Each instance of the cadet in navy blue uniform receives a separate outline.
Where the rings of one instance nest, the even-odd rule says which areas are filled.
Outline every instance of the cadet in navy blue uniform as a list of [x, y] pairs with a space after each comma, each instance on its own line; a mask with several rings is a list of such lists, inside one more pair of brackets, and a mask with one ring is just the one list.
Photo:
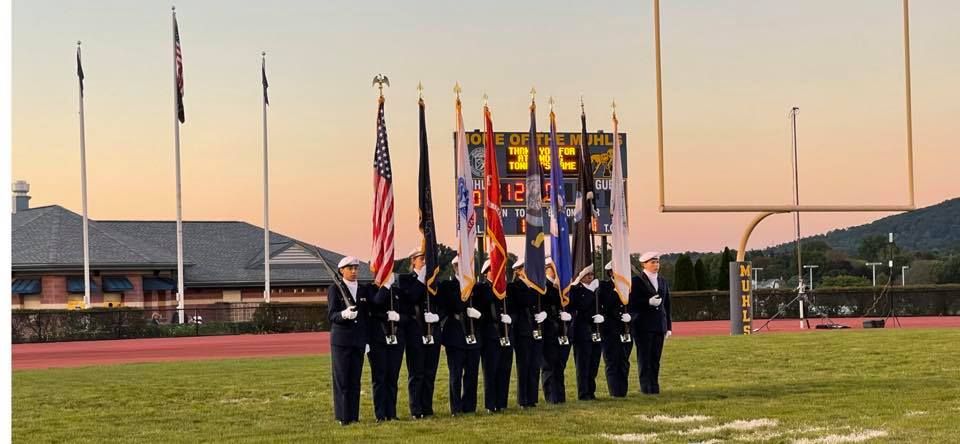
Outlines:
[[506, 313], [505, 306], [509, 302], [507, 298], [501, 300], [496, 297], [492, 290], [490, 270], [490, 262], [488, 259], [481, 268], [481, 273], [487, 273], [487, 282], [478, 283], [474, 288], [475, 307], [484, 314], [482, 321], [478, 325], [480, 329], [481, 358], [484, 381], [484, 405], [488, 412], [493, 413], [506, 409], [508, 397], [511, 371], [513, 359], [513, 351], [509, 341], [502, 343], [501, 338], [509, 338], [509, 330], [504, 327], [508, 325], [503, 323], [504, 316], [509, 317]]
[[507, 319], [510, 319], [517, 371], [517, 396], [519, 406], [523, 409], [536, 407], [539, 397], [539, 383], [542, 360], [542, 339], [533, 338], [534, 326], [534, 310], [536, 306], [537, 299], [542, 296], [524, 282], [515, 280], [508, 285], [507, 291], [509, 303]]
[[[481, 317], [480, 311], [472, 307], [472, 301], [462, 302], [460, 282], [455, 278], [440, 283], [439, 296], [444, 315], [442, 330], [442, 343], [445, 348], [449, 373], [449, 394], [451, 414], [455, 416], [464, 413], [472, 413], [476, 411], [478, 374], [480, 357], [480, 339], [477, 326]], [[468, 344], [468, 334], [474, 340]], [[454, 258], [455, 264], [458, 258]]]
[[600, 299], [601, 309], [601, 314], [594, 317], [594, 322], [599, 323], [602, 339], [602, 346], [608, 392], [611, 397], [626, 397], [628, 392], [630, 363], [630, 357], [633, 348], [632, 317], [629, 313], [629, 304], [624, 304], [615, 290], [612, 280], [612, 261], [605, 265], [607, 279], [600, 282], [597, 295]]
[[333, 382], [334, 411], [336, 420], [343, 426], [359, 420], [359, 409], [361, 381], [365, 348], [367, 344], [368, 303], [372, 290], [370, 285], [359, 285], [356, 280], [359, 261], [350, 255], [340, 261], [338, 265], [339, 272], [342, 276], [343, 289], [336, 283], [328, 288], [328, 319], [331, 323], [331, 355]]
[[660, 394], [659, 375], [660, 363], [664, 341], [672, 334], [672, 321], [670, 311], [670, 293], [666, 280], [659, 275], [659, 252], [646, 252], [639, 258], [644, 270], [638, 276], [633, 278], [630, 300], [630, 304], [634, 307], [631, 311], [635, 311], [634, 325], [641, 390], [645, 394]]
[[368, 355], [370, 363], [374, 409], [377, 422], [381, 422], [398, 419], [396, 409], [399, 374], [403, 358], [404, 344], [403, 325], [411, 321], [410, 316], [401, 316], [399, 312], [401, 304], [398, 291], [388, 285], [375, 290], [370, 307], [370, 321], [368, 325], [368, 341], [370, 348]]
[[[401, 323], [405, 345], [406, 363], [408, 374], [409, 411], [415, 420], [433, 415], [433, 394], [440, 353], [441, 337], [439, 325], [438, 300], [427, 291], [426, 280], [427, 279], [423, 252], [416, 248], [410, 255], [412, 272], [400, 276], [399, 284], [401, 295], [400, 314], [402, 320], [409, 317], [409, 321]], [[430, 337], [433, 343], [426, 343], [428, 325], [430, 328]]]
[[602, 343], [593, 341], [593, 334], [595, 330], [594, 317], [599, 314], [597, 296], [599, 281], [594, 278], [593, 266], [589, 265], [579, 272], [575, 284], [570, 291], [571, 302], [576, 313], [574, 320], [574, 337], [573, 344], [576, 369], [577, 391], [579, 400], [596, 400], [596, 379], [602, 352]]
[[[561, 301], [560, 291], [557, 285], [555, 265], [551, 261], [546, 264], [545, 275], [549, 283], [546, 294], [541, 298], [542, 310], [534, 315], [534, 319], [540, 327], [543, 335], [542, 346], [542, 383], [545, 401], [552, 404], [564, 403], [566, 401], [564, 375], [570, 352], [570, 343], [565, 322], [572, 319], [571, 314], [566, 312]], [[559, 340], [561, 336], [567, 338], [562, 345]]]

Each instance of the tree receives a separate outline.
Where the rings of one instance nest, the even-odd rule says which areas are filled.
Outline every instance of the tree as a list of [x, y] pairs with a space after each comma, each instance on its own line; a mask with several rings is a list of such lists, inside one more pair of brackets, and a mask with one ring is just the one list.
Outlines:
[[694, 266], [690, 258], [687, 254], [681, 254], [675, 264], [675, 277], [673, 285], [673, 289], [677, 291], [692, 291], [697, 289], [697, 283], [694, 270]]
[[715, 276], [716, 289], [723, 291], [729, 291], [729, 264], [733, 259], [730, 248], [725, 247], [722, 254], [717, 268], [717, 272]]
[[840, 275], [838, 276], [831, 276], [823, 278], [818, 288], [835, 287], [866, 287], [871, 286], [871, 281], [863, 276]]
[[960, 283], [960, 255], [954, 255], [944, 263], [940, 271], [938, 279], [938, 283], [944, 284], [949, 283]]
[[[862, 259], [870, 261], [876, 261], [885, 260], [890, 258], [890, 254], [887, 249], [888, 247], [888, 236], [881, 235], [865, 236], [861, 241], [857, 250], [858, 254]], [[894, 254], [899, 253], [899, 248], [894, 245]]]
[[708, 272], [705, 264], [700, 257], [698, 258], [695, 264], [694, 269], [694, 273], [696, 281], [696, 290], [706, 290], [710, 287], [710, 283], [708, 281]]

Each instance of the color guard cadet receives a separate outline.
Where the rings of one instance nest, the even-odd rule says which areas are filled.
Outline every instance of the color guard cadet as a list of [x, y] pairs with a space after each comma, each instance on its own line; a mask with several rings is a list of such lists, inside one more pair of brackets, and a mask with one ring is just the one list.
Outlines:
[[598, 319], [602, 336], [602, 345], [608, 391], [611, 397], [627, 397], [631, 354], [633, 346], [631, 322], [632, 318], [628, 311], [629, 306], [624, 304], [615, 290], [612, 280], [612, 261], [607, 263], [604, 267], [607, 279], [600, 282], [597, 294], [600, 299], [601, 315], [594, 316], [595, 323]]
[[517, 391], [518, 404], [523, 409], [536, 407], [539, 396], [539, 383], [542, 360], [542, 337], [534, 337], [535, 332], [541, 332], [534, 328], [534, 310], [541, 295], [522, 281], [513, 281], [507, 287], [507, 299], [511, 301], [508, 307], [508, 314], [503, 318], [511, 321], [512, 337], [518, 376]]
[[594, 317], [599, 314], [597, 292], [600, 282], [594, 278], [593, 266], [589, 265], [580, 271], [570, 291], [571, 302], [576, 313], [574, 321], [574, 357], [576, 368], [578, 400], [595, 400], [596, 380], [602, 352], [602, 343], [594, 341], [595, 326]]
[[420, 249], [416, 249], [409, 255], [411, 272], [400, 276], [399, 283], [401, 298], [400, 310], [401, 320], [409, 318], [409, 322], [400, 322], [405, 344], [406, 363], [408, 374], [409, 411], [415, 420], [433, 415], [433, 394], [440, 353], [440, 328], [438, 310], [438, 301], [428, 293], [426, 283], [426, 272], [424, 254]]
[[486, 275], [486, 282], [475, 284], [474, 291], [476, 308], [486, 315], [479, 324], [481, 340], [481, 359], [484, 378], [484, 404], [489, 413], [493, 413], [501, 411], [507, 408], [511, 369], [513, 361], [513, 355], [508, 324], [503, 323], [504, 316], [509, 317], [506, 313], [505, 307], [509, 302], [509, 298], [498, 300], [492, 290], [490, 268], [490, 261], [486, 260], [481, 269], [481, 273]]
[[377, 422], [381, 422], [398, 419], [396, 409], [399, 374], [403, 359], [405, 340], [403, 330], [412, 320], [409, 315], [401, 317], [400, 312], [402, 304], [399, 297], [400, 291], [394, 287], [383, 286], [375, 290], [370, 307], [370, 321], [368, 325], [368, 341], [370, 348], [368, 355], [370, 363], [374, 409]]
[[[445, 348], [449, 373], [449, 394], [451, 414], [455, 416], [464, 413], [472, 413], [476, 411], [478, 374], [480, 358], [480, 345], [477, 327], [481, 318], [481, 312], [472, 306], [472, 300], [462, 301], [460, 293], [460, 283], [456, 278], [441, 283], [438, 294], [444, 315], [442, 330], [442, 343]], [[453, 264], [455, 266], [459, 258], [455, 258]]]
[[333, 276], [335, 283], [328, 288], [328, 301], [329, 305], [328, 318], [331, 324], [331, 355], [333, 382], [334, 411], [336, 420], [343, 426], [359, 420], [359, 411], [361, 380], [365, 348], [367, 344], [367, 328], [369, 312], [368, 302], [373, 290], [372, 286], [358, 284], [357, 279], [358, 260], [351, 256], [346, 256], [338, 264], [338, 272], [342, 277]]
[[630, 300], [630, 304], [634, 307], [631, 311], [637, 312], [634, 318], [634, 326], [641, 390], [645, 394], [660, 394], [659, 374], [661, 355], [665, 339], [671, 335], [672, 326], [670, 292], [666, 280], [659, 275], [660, 264], [659, 259], [660, 254], [655, 252], [645, 252], [640, 258], [644, 270], [639, 275], [633, 278]]
[[566, 401], [564, 375], [570, 352], [570, 341], [568, 336], [567, 321], [572, 320], [572, 315], [565, 311], [561, 299], [560, 289], [556, 286], [557, 278], [554, 262], [548, 261], [545, 267], [545, 275], [550, 283], [547, 287], [547, 292], [542, 298], [542, 310], [533, 316], [538, 328], [542, 329], [542, 350], [543, 355], [542, 366], [542, 382], [545, 401], [552, 404], [564, 403]]

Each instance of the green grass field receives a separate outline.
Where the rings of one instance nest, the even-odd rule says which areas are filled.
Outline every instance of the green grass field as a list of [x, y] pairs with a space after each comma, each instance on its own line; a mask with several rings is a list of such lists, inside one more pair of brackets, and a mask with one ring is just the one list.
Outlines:
[[[766, 442], [851, 442], [856, 437], [875, 437], [868, 442], [960, 442], [960, 329], [844, 331], [731, 337], [678, 338], [669, 340], [664, 354], [661, 382], [663, 393], [657, 397], [639, 395], [634, 362], [631, 371], [631, 395], [625, 399], [608, 399], [601, 367], [597, 402], [576, 402], [572, 356], [567, 371], [567, 404], [519, 411], [513, 389], [507, 413], [448, 417], [446, 360], [442, 356], [435, 400], [436, 418], [420, 421], [405, 420], [383, 424], [373, 423], [368, 367], [365, 371], [360, 423], [341, 428], [333, 420], [329, 356], [126, 365], [13, 372], [13, 436], [15, 442], [132, 442], [136, 441], [331, 442], [407, 441], [428, 442]], [[399, 416], [407, 416], [406, 391], [401, 382]]]

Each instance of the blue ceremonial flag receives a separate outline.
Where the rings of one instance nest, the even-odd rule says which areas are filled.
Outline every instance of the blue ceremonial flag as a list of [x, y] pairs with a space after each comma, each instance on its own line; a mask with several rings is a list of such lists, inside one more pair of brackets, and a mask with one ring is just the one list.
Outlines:
[[520, 277], [529, 287], [535, 290], [541, 295], [546, 293], [545, 265], [542, 203], [541, 192], [543, 184], [539, 161], [535, 112], [537, 107], [532, 100], [530, 107], [530, 125], [528, 147], [528, 157], [526, 178], [525, 241], [524, 274]]
[[550, 152], [551, 156], [550, 171], [551, 190], [550, 195], [550, 212], [551, 256], [555, 264], [562, 303], [565, 307], [572, 278], [572, 262], [569, 239], [569, 230], [564, 198], [563, 175], [557, 141], [555, 114], [551, 108], [550, 117]]

